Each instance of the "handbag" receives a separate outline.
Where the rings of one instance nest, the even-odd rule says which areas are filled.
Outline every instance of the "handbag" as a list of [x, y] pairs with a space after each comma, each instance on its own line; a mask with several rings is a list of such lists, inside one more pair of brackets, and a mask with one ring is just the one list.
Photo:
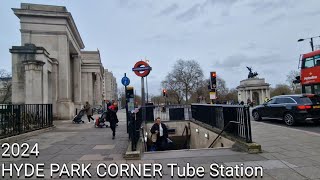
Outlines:
[[151, 140], [154, 144], [157, 140], [157, 133], [153, 133], [155, 134], [151, 134]]

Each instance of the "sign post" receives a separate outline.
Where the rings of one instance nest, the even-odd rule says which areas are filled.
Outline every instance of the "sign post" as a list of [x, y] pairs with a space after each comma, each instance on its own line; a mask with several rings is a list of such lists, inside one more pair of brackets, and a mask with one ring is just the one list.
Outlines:
[[142, 120], [145, 121], [146, 119], [146, 115], [145, 98], [144, 81], [144, 77], [148, 76], [150, 72], [152, 69], [147, 62], [141, 60], [136, 63], [132, 69], [137, 76], [141, 77], [141, 98], [142, 116]]
[[125, 99], [126, 105], [125, 103], [126, 111], [126, 121], [127, 129], [127, 133], [129, 132], [128, 129], [128, 120], [129, 122], [128, 117], [129, 119], [128, 112], [128, 103], [129, 99], [127, 97], [127, 87], [130, 83], [130, 80], [127, 76], [126, 78], [126, 73], [124, 73], [124, 76], [121, 80], [122, 83], [125, 87], [125, 95], [126, 101]]

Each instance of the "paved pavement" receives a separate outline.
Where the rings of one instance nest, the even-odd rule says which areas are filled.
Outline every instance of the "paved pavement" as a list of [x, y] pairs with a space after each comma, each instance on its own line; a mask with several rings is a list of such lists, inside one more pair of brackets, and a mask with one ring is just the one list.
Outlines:
[[[320, 133], [320, 124], [316, 124], [312, 122], [307, 122], [309, 123], [301, 123], [296, 126], [291, 127], [291, 128], [296, 129], [308, 131], [318, 133]], [[264, 123], [271, 124], [281, 126], [287, 126], [283, 121], [277, 120], [262, 120], [264, 121], [260, 121]]]
[[[290, 127], [290, 128], [295, 129], [297, 129], [307, 131], [318, 133], [320, 133], [320, 124], [316, 124], [312, 122], [307, 122], [305, 123], [299, 123], [298, 125]], [[277, 120], [261, 120], [263, 121], [259, 121], [264, 123], [271, 124], [281, 126], [287, 127], [287, 125], [283, 122], [285, 121]], [[250, 114], [252, 109], [250, 107]], [[252, 122], [253, 121], [253, 117], [251, 117]]]
[[[263, 179], [320, 179], [320, 134], [261, 122], [252, 122], [252, 132], [254, 141], [262, 145], [264, 152], [259, 154], [249, 154], [241, 152], [236, 152], [229, 149], [220, 149], [184, 150], [154, 153], [145, 153], [141, 160], [124, 160], [122, 157], [128, 145], [128, 137], [126, 133], [124, 110], [118, 112], [118, 116], [120, 121], [117, 130], [116, 139], [112, 141], [112, 137], [110, 128], [94, 128], [93, 123], [88, 123], [84, 116], [86, 124], [72, 124], [71, 121], [55, 121], [57, 127], [52, 131], [34, 136], [20, 141], [32, 144], [39, 143], [40, 150], [40, 154], [38, 158], [33, 157], [27, 158], [6, 159], [2, 158], [0, 161], [7, 165], [10, 163], [45, 163], [45, 171], [46, 179], [50, 178], [49, 168], [51, 163], [57, 163], [62, 166], [63, 162], [69, 165], [76, 163], [92, 164], [90, 170], [93, 179], [98, 179], [95, 169], [98, 164], [110, 164], [114, 163], [121, 164], [132, 164], [137, 165], [150, 163], [155, 164], [159, 163], [163, 164], [162, 179], [179, 179], [177, 176], [171, 178], [168, 163], [178, 163], [179, 166], [186, 167], [187, 162], [196, 167], [204, 167], [205, 175], [204, 179], [211, 179], [209, 172], [212, 172], [209, 165], [216, 164], [227, 166], [234, 166], [243, 164], [244, 168], [250, 166], [254, 167], [263, 166]], [[58, 179], [69, 179], [66, 175], [58, 178], [58, 174], [54, 174], [53, 178]], [[137, 176], [129, 179], [139, 179]], [[156, 179], [161, 179], [158, 175]], [[177, 174], [177, 168], [174, 173]], [[5, 179], [9, 179], [7, 175]], [[201, 179], [196, 177], [193, 179]], [[115, 178], [120, 180], [120, 177]]]

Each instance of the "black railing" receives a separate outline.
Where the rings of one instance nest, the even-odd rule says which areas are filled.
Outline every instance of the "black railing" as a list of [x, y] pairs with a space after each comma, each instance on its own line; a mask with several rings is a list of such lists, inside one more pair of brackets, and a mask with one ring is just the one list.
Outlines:
[[199, 104], [192, 104], [191, 107], [192, 114], [192, 118], [196, 120], [209, 125], [218, 129], [223, 130], [230, 121], [234, 121], [239, 123], [234, 123], [226, 128], [225, 131], [237, 137], [244, 139], [248, 143], [252, 142], [251, 127], [249, 108], [248, 106], [234, 105], [221, 105]]
[[191, 118], [191, 106], [189, 105], [146, 105], [146, 106], [139, 108], [141, 109], [145, 109], [146, 111], [146, 117], [145, 121], [148, 122], [152, 122], [159, 116], [162, 121], [173, 120], [190, 120]]
[[132, 151], [136, 151], [137, 149], [137, 143], [140, 137], [140, 130], [142, 130], [142, 134], [144, 135], [143, 129], [141, 129], [142, 123], [143, 123], [142, 118], [142, 111], [139, 110], [137, 113], [130, 113], [129, 116], [129, 124], [128, 126], [129, 138], [131, 141], [131, 149]]
[[12, 136], [40, 129], [49, 127], [53, 125], [53, 121], [52, 104], [21, 104], [17, 105], [11, 104], [10, 105], [4, 104], [0, 104], [0, 139], [3, 138]]

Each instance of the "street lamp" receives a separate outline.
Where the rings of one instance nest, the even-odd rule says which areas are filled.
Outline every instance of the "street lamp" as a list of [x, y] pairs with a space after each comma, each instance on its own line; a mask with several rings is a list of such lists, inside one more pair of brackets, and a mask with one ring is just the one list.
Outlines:
[[312, 37], [303, 39], [298, 39], [298, 42], [301, 42], [305, 40], [310, 39], [310, 43], [312, 51], [314, 51], [314, 49], [313, 38], [315, 38], [320, 37], [320, 36], [315, 36], [317, 37]]

